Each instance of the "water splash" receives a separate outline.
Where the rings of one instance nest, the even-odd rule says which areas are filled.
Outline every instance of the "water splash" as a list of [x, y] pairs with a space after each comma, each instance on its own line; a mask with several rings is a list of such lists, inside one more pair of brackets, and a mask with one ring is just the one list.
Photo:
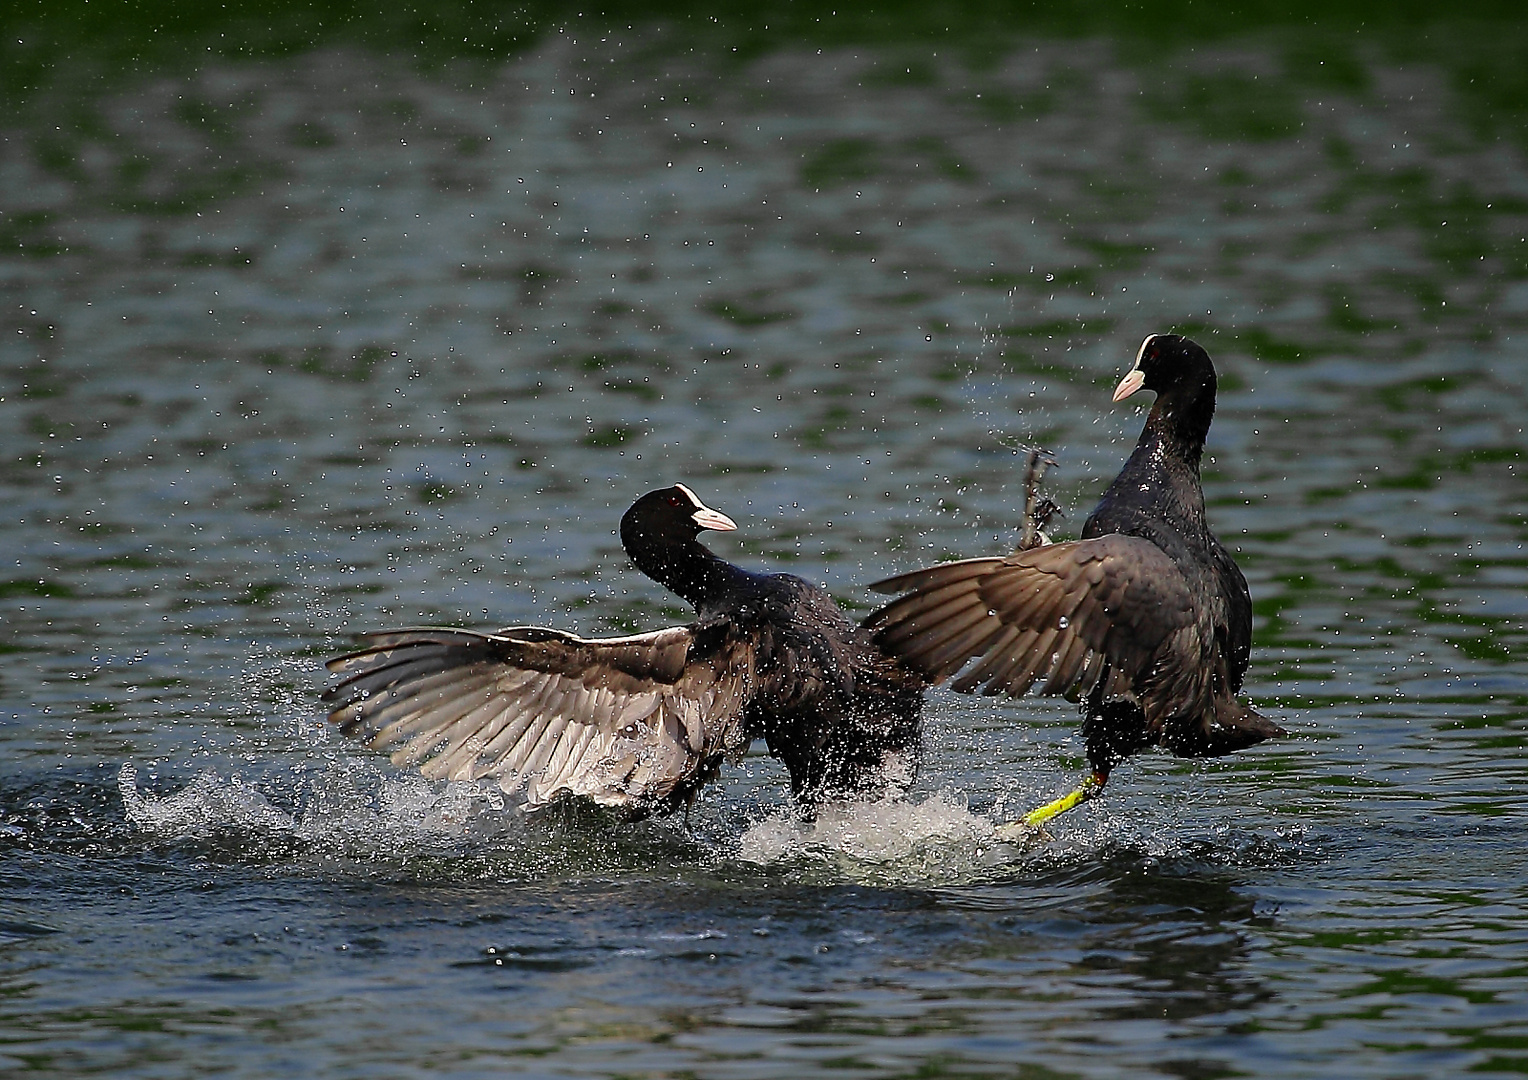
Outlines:
[[682, 874], [714, 872], [718, 864], [827, 882], [846, 881], [892, 886], [967, 885], [1126, 863], [1144, 870], [1248, 868], [1310, 862], [1316, 840], [1302, 827], [1247, 831], [1223, 819], [1212, 805], [1178, 813], [1139, 806], [1092, 806], [1035, 832], [1009, 837], [1000, 828], [1006, 816], [1001, 806], [973, 812], [962, 793], [946, 788], [917, 799], [824, 805], [810, 822], [785, 805], [749, 821], [724, 813], [632, 823], [575, 803], [531, 814], [493, 787], [463, 783], [440, 784], [359, 762], [253, 779], [207, 769], [178, 790], [159, 796], [140, 790], [138, 766], [128, 761], [118, 771], [118, 788], [127, 820], [135, 830], [154, 841], [188, 843], [237, 862], [265, 863], [274, 858], [373, 873], [389, 869], [433, 879], [518, 881], [648, 873], [659, 864]]
[[328, 769], [308, 776], [299, 784], [299, 807], [291, 811], [281, 809], [264, 793], [235, 772], [225, 778], [213, 770], [204, 771], [182, 789], [159, 798], [139, 791], [137, 765], [128, 761], [119, 769], [118, 786], [128, 820], [142, 831], [166, 838], [200, 838], [231, 833], [255, 839], [282, 837], [322, 844], [327, 841], [352, 841], [365, 837], [378, 850], [386, 850], [402, 836], [458, 836], [469, 830], [484, 811], [503, 811], [506, 802], [499, 792], [472, 784], [452, 783], [439, 790], [415, 775], [387, 776], [372, 786], [353, 769]]
[[455, 782], [438, 784], [411, 773], [398, 773], [367, 763], [340, 763], [251, 779], [208, 769], [178, 790], [158, 797], [140, 790], [137, 766], [129, 761], [119, 769], [118, 787], [128, 822], [143, 837], [154, 843], [167, 842], [230, 862], [300, 868], [343, 875], [397, 874], [434, 883], [479, 881], [514, 882], [648, 872], [656, 864], [698, 869], [710, 865], [712, 847], [697, 844], [676, 821], [625, 822], [600, 808], [561, 803], [533, 813], [492, 785]]
[[122, 764], [118, 774], [118, 787], [128, 819], [139, 829], [161, 835], [205, 835], [234, 826], [265, 831], [291, 832], [296, 830], [296, 820], [271, 804], [261, 793], [246, 785], [237, 774], [225, 781], [212, 770], [205, 771], [184, 788], [163, 798], [146, 797], [139, 791], [137, 765], [130, 762]]
[[[964, 795], [944, 789], [918, 802], [889, 799], [871, 803], [831, 804], [820, 808], [812, 821], [805, 821], [788, 809], [779, 809], [748, 827], [737, 842], [736, 857], [743, 862], [764, 865], [786, 864], [830, 867], [852, 879], [903, 881], [956, 880], [978, 875], [992, 866], [1006, 864], [1031, 845], [1005, 843], [998, 838], [994, 821], [969, 809]], [[1035, 842], [1044, 842], [1046, 836], [1036, 833]]]

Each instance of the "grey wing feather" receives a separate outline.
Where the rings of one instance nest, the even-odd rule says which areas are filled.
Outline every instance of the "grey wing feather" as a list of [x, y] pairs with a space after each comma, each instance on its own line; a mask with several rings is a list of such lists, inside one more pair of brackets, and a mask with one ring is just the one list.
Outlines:
[[1199, 631], [1185, 580], [1166, 554], [1148, 540], [1113, 534], [1019, 551], [1007, 557], [965, 560], [893, 577], [870, 588], [906, 594], [872, 613], [864, 622], [882, 647], [936, 683], [960, 672], [972, 659], [978, 662], [951, 684], [955, 690], [1021, 695], [1043, 679], [1043, 693], [1083, 694], [1107, 678], [1106, 693], [1122, 692], [1147, 672], [1169, 643], [1190, 644]]
[[345, 733], [389, 752], [396, 765], [417, 766], [427, 778], [465, 780], [493, 777], [508, 791], [523, 787], [533, 808], [569, 794], [643, 813], [657, 809], [701, 783], [718, 756], [741, 751], [746, 742], [741, 717], [754, 683], [753, 653], [745, 641], [729, 639], [699, 655], [691, 629], [676, 627], [628, 637], [589, 639], [545, 628], [515, 627], [492, 634], [424, 627], [362, 636], [363, 649], [327, 662], [341, 680], [325, 692], [331, 719]]

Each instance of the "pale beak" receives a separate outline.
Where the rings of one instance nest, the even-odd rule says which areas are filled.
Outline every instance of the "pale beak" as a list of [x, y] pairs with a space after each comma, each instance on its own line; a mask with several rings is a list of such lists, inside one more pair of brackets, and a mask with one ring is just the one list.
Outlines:
[[718, 531], [735, 531], [738, 527], [729, 517], [706, 506], [690, 488], [682, 483], [674, 485], [689, 498], [696, 508], [692, 515], [692, 521], [699, 529]]
[[1112, 400], [1117, 403], [1127, 398], [1142, 389], [1146, 375], [1141, 369], [1136, 368], [1127, 373], [1125, 377], [1118, 383], [1113, 393]]
[[692, 521], [701, 529], [717, 531], [735, 531], [738, 527], [728, 516], [704, 506], [702, 506], [692, 514]]

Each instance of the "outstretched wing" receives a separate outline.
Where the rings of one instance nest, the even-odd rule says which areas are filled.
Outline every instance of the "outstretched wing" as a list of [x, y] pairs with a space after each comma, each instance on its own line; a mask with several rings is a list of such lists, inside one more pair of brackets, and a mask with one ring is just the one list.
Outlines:
[[450, 629], [420, 628], [363, 635], [364, 649], [329, 661], [328, 669], [344, 677], [323, 695], [334, 706], [328, 717], [346, 734], [367, 740], [373, 748], [390, 750], [394, 764], [418, 767], [425, 777], [470, 780], [494, 776], [507, 791], [524, 785], [529, 806], [538, 806], [566, 793], [643, 813], [670, 806], [703, 782], [721, 755], [741, 750], [746, 743], [741, 716], [753, 684], [753, 650], [737, 636], [715, 631], [701, 648], [691, 627], [676, 627], [629, 637], [590, 639], [544, 628], [514, 627], [492, 634]]
[[[865, 621], [880, 646], [937, 683], [951, 677], [976, 658], [980, 660], [951, 684], [955, 690], [1020, 695], [1043, 679], [1042, 693], [1084, 694], [1103, 683], [1106, 697], [1129, 696], [1143, 674], [1149, 683], [1156, 660], [1173, 649], [1199, 656], [1205, 642], [1185, 579], [1166, 554], [1148, 541], [1121, 534], [1027, 549], [1003, 558], [968, 559], [905, 574], [870, 585], [878, 591], [907, 594], [872, 613]], [[1185, 680], [1183, 685], [1154, 685], [1154, 706], [1169, 709], [1200, 691], [1196, 680]]]

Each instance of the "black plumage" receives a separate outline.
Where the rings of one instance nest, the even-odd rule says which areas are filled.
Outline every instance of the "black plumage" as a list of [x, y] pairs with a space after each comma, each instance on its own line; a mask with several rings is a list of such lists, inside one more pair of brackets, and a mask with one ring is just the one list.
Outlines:
[[343, 679], [324, 693], [336, 725], [433, 778], [496, 779], [509, 791], [523, 786], [532, 808], [566, 796], [582, 796], [637, 816], [684, 806], [728, 756], [737, 756], [758, 736], [787, 767], [795, 796], [807, 805], [832, 796], [881, 796], [911, 782], [918, 751], [923, 680], [877, 650], [868, 633], [845, 618], [825, 590], [793, 575], [750, 573], [716, 556], [696, 540], [701, 530], [733, 530], [734, 522], [706, 506], [683, 484], [645, 494], [621, 518], [620, 540], [639, 570], [688, 601], [697, 611], [694, 623], [637, 635], [593, 640], [546, 628], [514, 627], [489, 634], [449, 629], [408, 629], [363, 636], [366, 648], [328, 663]]
[[1081, 539], [928, 568], [878, 582], [871, 588], [903, 595], [866, 619], [879, 645], [936, 684], [954, 675], [953, 689], [1019, 695], [1038, 683], [1044, 693], [1064, 693], [1084, 702], [1084, 735], [1097, 786], [1124, 757], [1155, 744], [1187, 757], [1221, 755], [1284, 733], [1278, 726], [1237, 699], [1250, 656], [1252, 609], [1245, 577], [1207, 525], [1198, 466], [1215, 407], [1216, 372], [1202, 347], [1176, 334], [1147, 337], [1132, 368], [1114, 391], [1116, 403], [1143, 388], [1158, 394], [1135, 449], [1084, 525]]

